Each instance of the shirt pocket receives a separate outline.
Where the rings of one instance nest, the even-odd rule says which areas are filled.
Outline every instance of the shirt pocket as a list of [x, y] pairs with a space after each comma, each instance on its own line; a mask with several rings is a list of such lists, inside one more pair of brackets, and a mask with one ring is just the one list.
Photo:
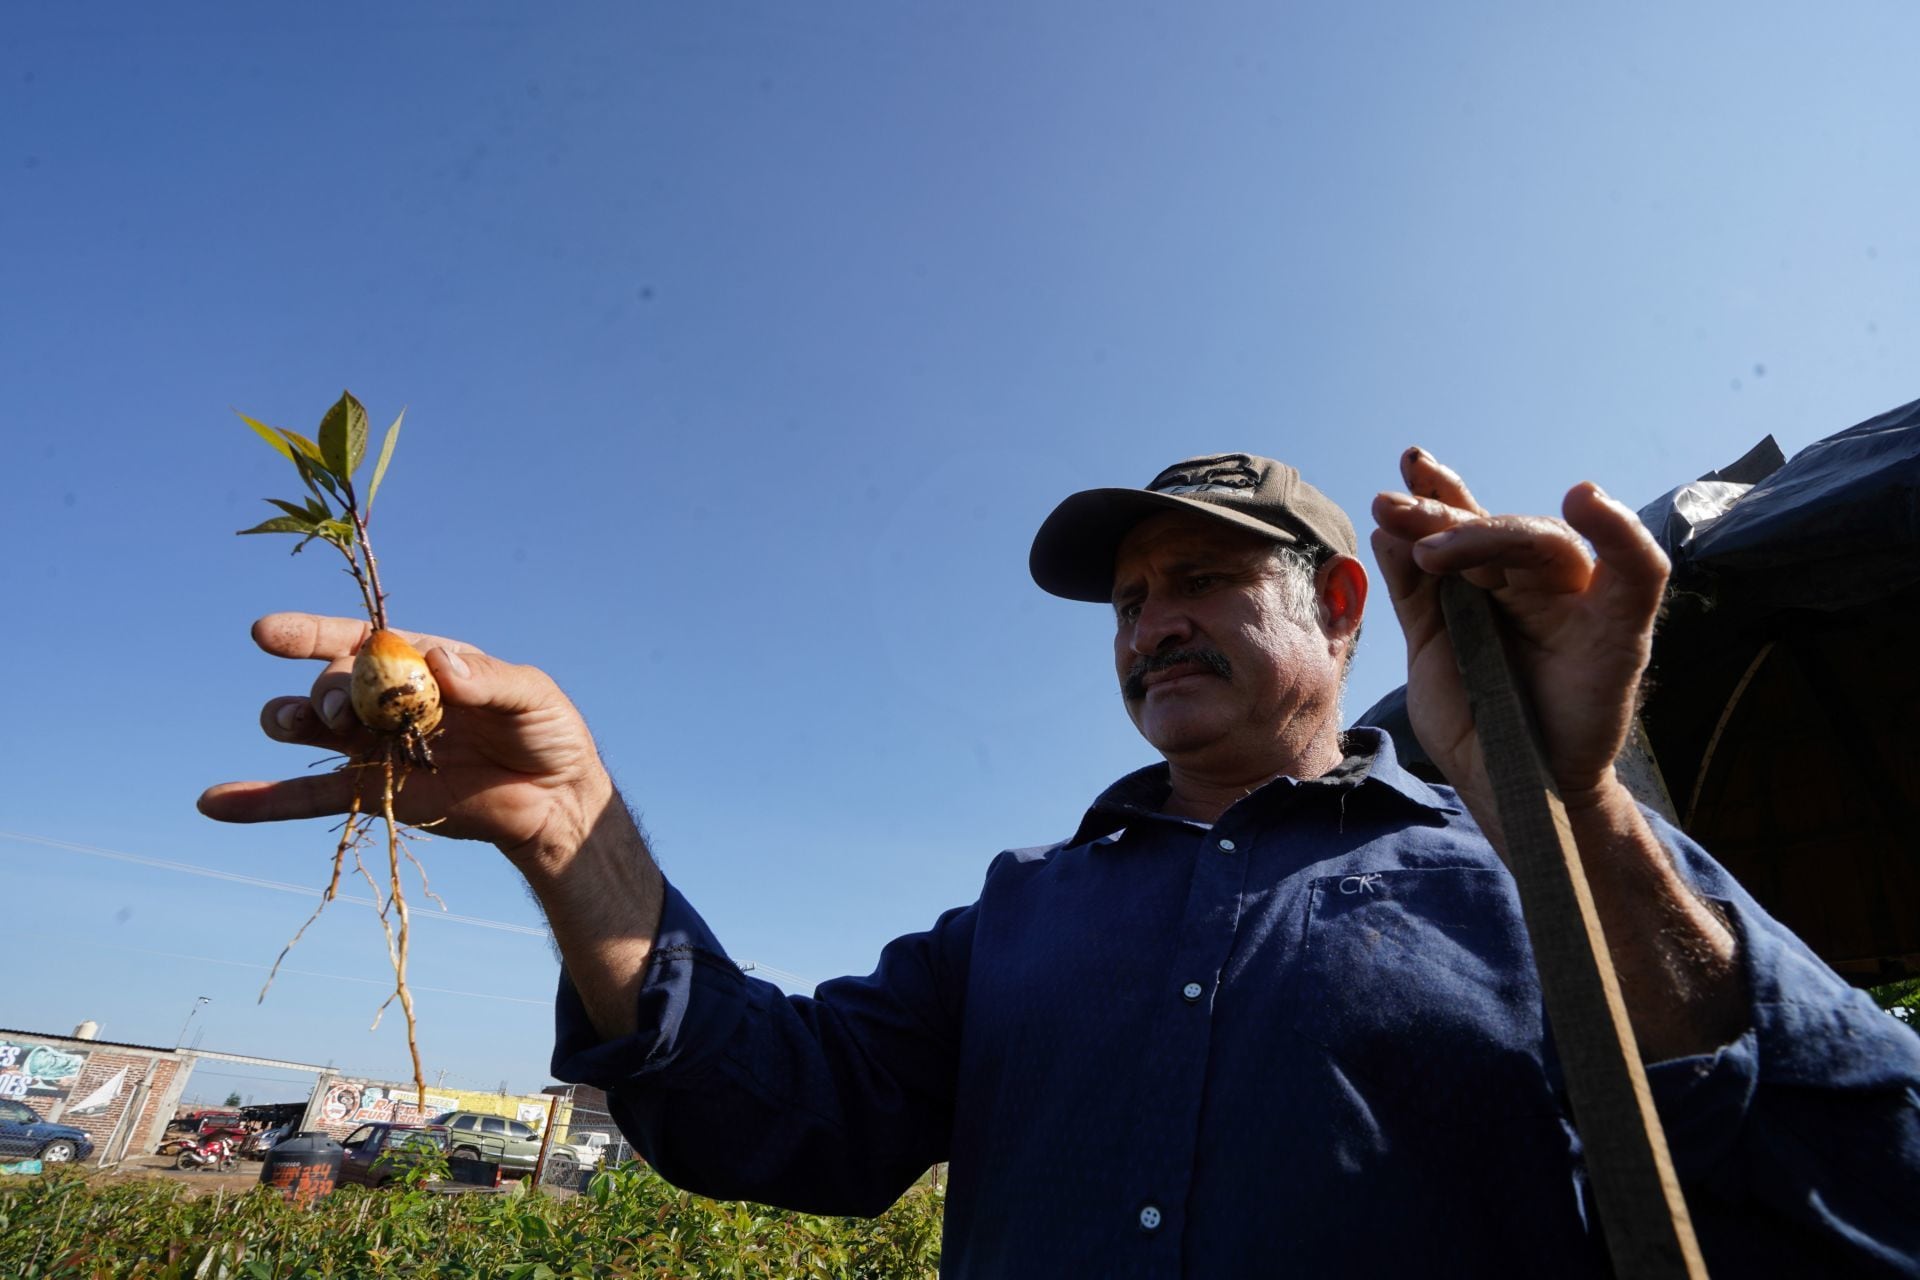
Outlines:
[[1387, 870], [1317, 878], [1311, 884], [1303, 958], [1295, 988], [1296, 1030], [1325, 1049], [1373, 1107], [1449, 1127], [1516, 1115], [1546, 1115], [1556, 1110], [1545, 1070], [1541, 997], [1512, 881], [1498, 868], [1453, 867]]

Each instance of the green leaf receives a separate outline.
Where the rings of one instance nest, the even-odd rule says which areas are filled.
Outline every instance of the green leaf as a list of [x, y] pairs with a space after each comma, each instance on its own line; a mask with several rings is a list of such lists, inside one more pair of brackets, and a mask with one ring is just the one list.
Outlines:
[[240, 412], [236, 408], [236, 415], [267, 442], [285, 457], [292, 458], [292, 448], [274, 429]]
[[306, 499], [306, 511], [316, 522], [331, 518], [332, 514], [331, 509], [320, 499], [311, 496]]
[[364, 456], [368, 431], [366, 410], [350, 392], [343, 392], [342, 397], [328, 410], [318, 430], [322, 465], [342, 482], [348, 482]]
[[385, 435], [368, 490], [365, 509], [370, 513], [374, 498], [390, 461], [405, 412], [404, 407]]
[[332, 494], [337, 500], [340, 495], [333, 479], [320, 464], [307, 458], [303, 453], [296, 452], [293, 460], [303, 480], [316, 497], [324, 502], [325, 494]]
[[309, 500], [307, 506], [303, 507], [290, 502], [270, 498], [265, 500], [284, 511], [290, 516], [309, 524], [316, 523], [329, 517], [330, 513], [323, 510], [316, 516], [312, 510], [313, 500]]
[[347, 521], [339, 519], [329, 519], [316, 526], [315, 531], [318, 535], [345, 547], [353, 547], [355, 540], [355, 531], [353, 525]]
[[293, 446], [298, 453], [302, 454], [310, 461], [317, 464], [322, 464], [322, 457], [319, 447], [313, 440], [297, 432], [284, 428], [275, 429]]
[[294, 533], [311, 535], [318, 531], [313, 521], [287, 516], [281, 516], [272, 518], [252, 528], [236, 531], [241, 535], [271, 533]]

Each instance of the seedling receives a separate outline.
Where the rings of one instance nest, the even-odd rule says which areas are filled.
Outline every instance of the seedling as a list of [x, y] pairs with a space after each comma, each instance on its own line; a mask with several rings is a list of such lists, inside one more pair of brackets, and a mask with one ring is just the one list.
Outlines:
[[[413, 768], [434, 768], [430, 744], [441, 728], [441, 693], [420, 652], [387, 625], [386, 599], [368, 530], [373, 502], [391, 459], [405, 410], [389, 426], [363, 496], [353, 480], [363, 461], [369, 436], [367, 411], [351, 393], [344, 393], [321, 420], [317, 440], [240, 415], [244, 422], [295, 467], [307, 492], [299, 501], [265, 499], [284, 513], [240, 532], [244, 535], [274, 533], [298, 535], [295, 555], [316, 540], [340, 552], [357, 587], [372, 630], [355, 657], [350, 689], [355, 716], [376, 736], [372, 747], [338, 765], [357, 779], [352, 799], [334, 854], [330, 879], [318, 907], [284, 947], [259, 995], [263, 1001], [281, 962], [337, 894], [347, 857], [371, 887], [395, 979], [395, 987], [374, 1017], [373, 1028], [396, 998], [403, 1009], [419, 1104], [425, 1109], [425, 1088], [413, 1003], [406, 977], [410, 938], [410, 914], [402, 883], [402, 856], [420, 873], [422, 890], [444, 909], [407, 842], [412, 830], [395, 819], [395, 802]], [[383, 888], [361, 854], [374, 843], [376, 825], [384, 825], [387, 883]], [[369, 783], [377, 784], [378, 815], [369, 801]]]

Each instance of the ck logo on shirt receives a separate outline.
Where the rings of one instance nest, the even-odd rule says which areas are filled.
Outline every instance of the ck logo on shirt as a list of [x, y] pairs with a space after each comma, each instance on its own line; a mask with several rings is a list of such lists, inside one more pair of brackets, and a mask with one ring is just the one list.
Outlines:
[[1370, 894], [1379, 892], [1378, 887], [1385, 878], [1381, 873], [1360, 874], [1343, 877], [1339, 883], [1339, 891], [1344, 895], [1351, 895], [1363, 893]]

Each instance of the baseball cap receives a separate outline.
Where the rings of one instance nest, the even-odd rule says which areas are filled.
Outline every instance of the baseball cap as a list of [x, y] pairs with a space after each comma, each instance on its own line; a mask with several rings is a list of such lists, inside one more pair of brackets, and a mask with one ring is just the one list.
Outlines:
[[1142, 519], [1171, 510], [1193, 511], [1285, 545], [1320, 545], [1351, 556], [1357, 555], [1357, 539], [1353, 525], [1341, 508], [1302, 479], [1295, 468], [1275, 460], [1241, 453], [1191, 457], [1163, 470], [1142, 489], [1104, 488], [1077, 492], [1060, 503], [1041, 525], [1030, 551], [1030, 572], [1041, 589], [1068, 599], [1102, 603], [1110, 601], [1116, 551], [1130, 529]]

